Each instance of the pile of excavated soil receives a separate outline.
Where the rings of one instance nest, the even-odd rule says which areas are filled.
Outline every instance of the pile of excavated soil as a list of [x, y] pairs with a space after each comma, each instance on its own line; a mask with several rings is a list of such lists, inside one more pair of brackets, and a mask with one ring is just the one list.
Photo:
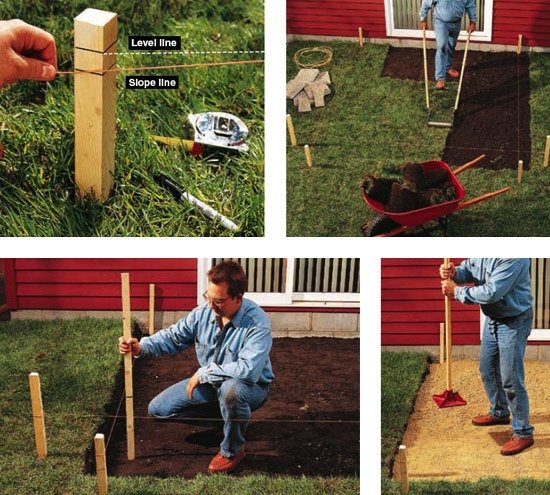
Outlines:
[[[550, 390], [547, 384], [550, 377], [550, 363], [526, 361], [526, 385], [530, 400], [530, 422], [535, 428], [535, 445], [516, 456], [502, 456], [499, 449], [511, 436], [510, 425], [475, 427], [470, 423], [473, 416], [488, 413], [488, 404], [478, 370], [478, 361], [465, 361], [452, 362], [452, 386], [467, 402], [466, 406], [439, 409], [431, 396], [443, 392], [446, 385], [445, 365], [435, 364], [430, 366], [430, 371], [417, 396], [415, 407], [402, 442], [406, 447], [409, 478], [413, 480], [464, 480], [475, 481], [485, 477], [496, 477], [506, 479], [531, 478], [546, 479], [550, 477]], [[397, 461], [394, 465], [394, 476], [398, 478], [399, 466]]]

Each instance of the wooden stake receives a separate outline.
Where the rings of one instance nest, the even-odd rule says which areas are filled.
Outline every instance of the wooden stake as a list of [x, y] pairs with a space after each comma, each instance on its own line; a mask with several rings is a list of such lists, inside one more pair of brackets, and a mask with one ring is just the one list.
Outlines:
[[309, 168], [313, 167], [313, 162], [311, 152], [309, 145], [305, 145], [304, 148], [305, 155], [306, 157], [306, 161]]
[[41, 392], [41, 387], [39, 374], [35, 372], [29, 373], [29, 380], [31, 397], [33, 421], [37, 454], [39, 459], [44, 460], [47, 455], [47, 444], [43, 406]]
[[399, 445], [399, 465], [400, 473], [401, 493], [405, 495], [409, 493], [409, 486], [407, 469], [406, 452], [406, 447], [403, 445]]
[[439, 363], [441, 364], [445, 362], [445, 358], [444, 354], [445, 350], [445, 326], [444, 322], [440, 322], [440, 342]]
[[289, 135], [292, 147], [293, 146], [297, 146], [297, 142], [294, 128], [292, 118], [290, 114], [287, 114], [286, 118]]
[[521, 53], [522, 49], [522, 38], [523, 38], [522, 34], [519, 34], [518, 37], [517, 54], [519, 55]]
[[517, 183], [520, 184], [522, 180], [523, 168], [523, 160], [519, 160], [518, 164], [517, 175]]
[[105, 445], [104, 434], [96, 434], [94, 439], [95, 451], [96, 469], [97, 479], [98, 495], [107, 495], [108, 491], [108, 483], [106, 462]]
[[155, 284], [150, 284], [149, 287], [149, 336], [153, 335], [155, 331]]
[[547, 135], [546, 140], [546, 144], [545, 148], [543, 166], [544, 168], [548, 167], [549, 163], [550, 153], [550, 135]]
[[[133, 388], [132, 365], [132, 354], [129, 352], [124, 355], [125, 385], [126, 407], [126, 415], [127, 447], [128, 460], [135, 460], [134, 419], [133, 404]], [[123, 325], [123, 335], [125, 340], [131, 339], [131, 321], [130, 296], [129, 273], [121, 273], [122, 289]]]
[[363, 32], [362, 27], [360, 27], [358, 28], [359, 36], [359, 43], [361, 47], [364, 45]]
[[75, 179], [80, 196], [91, 195], [103, 201], [108, 198], [113, 184], [114, 168], [114, 158], [116, 82], [116, 72], [91, 73], [87, 71], [100, 69], [112, 69], [116, 64], [117, 14], [88, 8], [74, 19], [74, 70], [86, 72], [75, 74], [74, 81], [75, 116]]

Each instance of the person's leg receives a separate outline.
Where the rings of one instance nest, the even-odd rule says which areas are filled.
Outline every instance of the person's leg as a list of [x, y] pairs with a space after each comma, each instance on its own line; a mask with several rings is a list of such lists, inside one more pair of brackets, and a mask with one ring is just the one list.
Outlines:
[[512, 431], [515, 436], [525, 438], [533, 436], [534, 427], [529, 424], [529, 402], [524, 380], [524, 357], [527, 344], [527, 340], [531, 330], [532, 318], [532, 311], [529, 312], [507, 324], [498, 324], [498, 336], [500, 352], [500, 363], [503, 387], [512, 413]]
[[461, 21], [457, 21], [459, 22], [451, 23], [452, 22], [447, 23], [447, 33], [448, 33], [446, 46], [445, 46], [443, 51], [444, 53], [445, 73], [451, 68], [452, 64], [452, 60], [454, 52], [458, 39], [460, 32], [461, 25]]
[[446, 81], [446, 66], [447, 60], [445, 51], [448, 44], [449, 33], [448, 32], [447, 23], [435, 17], [433, 19], [433, 26], [435, 35], [436, 43], [435, 68], [435, 81]]
[[494, 322], [486, 316], [483, 328], [480, 355], [479, 369], [485, 390], [490, 403], [489, 415], [499, 418], [509, 417], [510, 413], [505, 392], [502, 385], [502, 381], [500, 369], [499, 350], [499, 345], [495, 331], [496, 328]]
[[148, 410], [149, 415], [160, 419], [164, 419], [176, 417], [194, 417], [194, 407], [211, 403], [214, 405], [218, 402], [216, 391], [210, 384], [201, 384], [196, 387], [190, 400], [187, 396], [187, 386], [189, 379], [187, 379], [170, 386], [159, 394], [149, 403]]
[[257, 385], [251, 385], [235, 379], [228, 379], [218, 388], [218, 395], [221, 413], [224, 420], [224, 438], [220, 446], [221, 453], [226, 457], [232, 457], [239, 453], [243, 447], [245, 440], [244, 436], [252, 412], [260, 408], [267, 399], [269, 392], [269, 388]]

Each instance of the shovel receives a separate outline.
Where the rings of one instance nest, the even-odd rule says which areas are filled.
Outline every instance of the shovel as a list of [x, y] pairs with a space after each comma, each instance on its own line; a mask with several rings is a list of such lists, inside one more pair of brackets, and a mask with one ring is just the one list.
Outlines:
[[[451, 358], [452, 354], [451, 331], [451, 302], [449, 296], [445, 295], [445, 334], [446, 356], [446, 389], [442, 394], [433, 394], [433, 399], [439, 408], [461, 406], [466, 405], [466, 401], [458, 394], [460, 393], [452, 391], [451, 378]], [[445, 268], [449, 268], [449, 258], [444, 258], [444, 264]]]

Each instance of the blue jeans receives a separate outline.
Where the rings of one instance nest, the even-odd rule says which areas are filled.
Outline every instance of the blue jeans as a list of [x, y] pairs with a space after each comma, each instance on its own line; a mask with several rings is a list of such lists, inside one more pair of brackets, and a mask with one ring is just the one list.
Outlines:
[[446, 80], [447, 75], [447, 71], [451, 66], [453, 55], [460, 31], [461, 24], [461, 20], [454, 22], [446, 22], [434, 17], [433, 20], [433, 24], [436, 40], [435, 75], [435, 80]]
[[528, 337], [531, 331], [532, 319], [532, 310], [528, 310], [519, 316], [499, 321], [486, 318], [483, 331], [480, 354], [480, 372], [487, 396], [490, 402], [490, 414], [497, 417], [506, 417], [512, 414], [512, 433], [520, 437], [527, 437], [533, 434], [534, 429], [529, 423], [529, 403], [524, 381], [524, 356]]
[[197, 417], [196, 409], [206, 405], [219, 406], [224, 423], [224, 438], [220, 446], [221, 453], [228, 458], [237, 454], [243, 446], [245, 441], [244, 436], [252, 412], [260, 408], [267, 399], [269, 392], [269, 386], [251, 385], [236, 379], [228, 379], [217, 387], [207, 383], [198, 385], [195, 389], [191, 400], [187, 396], [187, 386], [189, 378], [167, 388], [151, 401], [148, 408], [149, 415], [162, 419], [174, 418]]

